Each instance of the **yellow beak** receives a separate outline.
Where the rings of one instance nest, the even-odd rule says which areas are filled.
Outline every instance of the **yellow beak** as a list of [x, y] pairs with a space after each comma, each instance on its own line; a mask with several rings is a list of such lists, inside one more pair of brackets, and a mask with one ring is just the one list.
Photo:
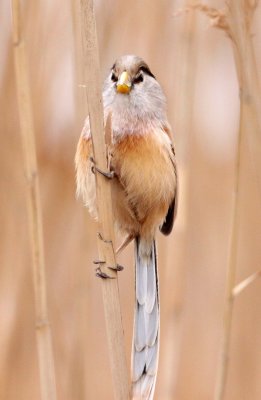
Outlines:
[[118, 80], [116, 88], [118, 93], [127, 94], [130, 92], [131, 88], [131, 83], [129, 75], [125, 70], [120, 76], [119, 80]]

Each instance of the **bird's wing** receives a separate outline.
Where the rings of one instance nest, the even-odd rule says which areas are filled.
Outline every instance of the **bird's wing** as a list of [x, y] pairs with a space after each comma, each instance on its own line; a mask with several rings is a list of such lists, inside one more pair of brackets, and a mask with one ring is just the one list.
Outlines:
[[[178, 200], [178, 177], [176, 159], [175, 153], [175, 149], [173, 143], [171, 143], [170, 156], [171, 161], [173, 166], [176, 178], [176, 185], [174, 197], [170, 205], [164, 221], [161, 227], [160, 226], [160, 230], [164, 235], [168, 235], [171, 233], [176, 216], [177, 212]], [[165, 130], [166, 134], [167, 133], [172, 141], [172, 137], [171, 132], [169, 127], [168, 126]]]

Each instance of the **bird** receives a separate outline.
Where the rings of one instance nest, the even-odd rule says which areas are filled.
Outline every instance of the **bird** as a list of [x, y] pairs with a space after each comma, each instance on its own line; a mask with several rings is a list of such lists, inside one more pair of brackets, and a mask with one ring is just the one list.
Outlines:
[[[104, 82], [102, 97], [105, 122], [110, 115], [111, 122], [111, 139], [108, 145], [108, 153], [110, 158], [112, 201], [114, 218], [117, 229], [127, 237], [126, 243], [133, 239], [134, 243], [135, 263], [135, 305], [131, 365], [131, 395], [133, 400], [152, 400], [154, 396], [159, 356], [160, 323], [159, 286], [155, 235], [158, 229], [165, 235], [170, 235], [177, 214], [178, 196], [178, 181], [177, 166], [171, 127], [168, 121], [166, 98], [159, 83], [146, 62], [142, 58], [135, 55], [125, 55], [117, 58]], [[93, 155], [89, 118], [87, 117], [78, 143], [75, 158], [77, 195], [82, 198], [91, 215], [97, 218], [95, 183], [95, 162]]]

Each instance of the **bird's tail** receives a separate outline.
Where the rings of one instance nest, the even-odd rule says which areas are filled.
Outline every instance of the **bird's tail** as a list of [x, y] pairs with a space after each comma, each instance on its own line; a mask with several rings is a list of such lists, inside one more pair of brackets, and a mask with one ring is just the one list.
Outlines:
[[135, 254], [136, 274], [135, 297], [135, 307], [134, 328], [132, 348], [132, 400], [152, 400], [154, 393], [158, 363], [159, 343], [159, 304], [158, 281], [157, 267], [156, 248], [155, 239], [149, 242], [137, 237], [135, 240]]

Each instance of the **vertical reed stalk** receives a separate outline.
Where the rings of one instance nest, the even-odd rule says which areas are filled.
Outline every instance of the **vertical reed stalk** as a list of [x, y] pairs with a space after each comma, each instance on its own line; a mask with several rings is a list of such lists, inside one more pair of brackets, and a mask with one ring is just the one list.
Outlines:
[[[110, 182], [100, 174], [96, 173], [96, 186], [97, 202], [99, 218], [99, 232], [98, 239], [99, 255], [100, 259], [105, 261], [101, 268], [110, 278], [102, 280], [103, 301], [107, 332], [108, 344], [115, 399], [120, 400], [125, 400], [129, 399], [129, 388], [127, 368], [125, 353], [118, 284], [117, 273], [115, 270], [116, 262], [114, 249], [113, 245], [114, 239], [111, 192]], [[97, 166], [103, 170], [107, 170], [107, 165], [106, 148], [104, 139], [103, 109], [100, 86], [100, 72], [97, 37], [93, 1], [91, 0], [81, 0], [82, 30], [86, 90], [90, 120], [95, 161]]]
[[261, 149], [261, 140], [260, 89], [252, 40], [251, 24], [254, 12], [258, 4], [258, 0], [230, 0], [225, 11], [218, 10], [209, 6], [198, 3], [189, 7], [197, 9], [207, 14], [212, 21], [213, 26], [223, 30], [231, 40], [237, 73], [240, 92], [240, 120], [236, 158], [235, 173], [235, 181], [232, 211], [232, 225], [230, 242], [229, 259], [227, 274], [225, 300], [223, 320], [223, 328], [220, 360], [218, 368], [218, 374], [214, 399], [219, 400], [224, 399], [228, 367], [233, 310], [234, 294], [237, 261], [238, 245], [238, 234], [240, 222], [239, 196], [241, 172], [242, 168], [242, 154], [245, 149], [244, 145], [248, 142], [253, 160], [254, 172], [259, 180], [258, 185], [260, 191]]
[[243, 133], [242, 124], [242, 120], [240, 117], [240, 127], [238, 136], [238, 140], [235, 171], [235, 184], [233, 196], [232, 217], [232, 225], [230, 241], [229, 260], [227, 272], [225, 295], [225, 301], [223, 317], [223, 326], [220, 361], [218, 368], [218, 374], [215, 392], [215, 400], [223, 400], [228, 372], [228, 364], [230, 348], [230, 343], [233, 309], [233, 290], [235, 283], [237, 260], [237, 250], [239, 223], [239, 192], [240, 172], [242, 144], [242, 137]]
[[[85, 288], [90, 286], [90, 276], [86, 272], [86, 266], [82, 263], [78, 271], [77, 282], [77, 288], [75, 291], [75, 299], [74, 299], [80, 320], [76, 329], [75, 341], [71, 360], [69, 373], [72, 381], [71, 390], [71, 394], [67, 396], [73, 399], [82, 400], [88, 397], [88, 389], [92, 383], [88, 380], [84, 378], [88, 376], [88, 356], [91, 352], [90, 341], [90, 328], [91, 320], [90, 316], [91, 312], [90, 307], [90, 291]], [[80, 8], [80, 4], [79, 0], [71, 0], [72, 29], [73, 31], [73, 45], [74, 91], [74, 130], [78, 138], [80, 130], [81, 131], [86, 114], [84, 107], [86, 100], [85, 92], [80, 85], [83, 81], [83, 63], [81, 37]], [[81, 284], [84, 281], [85, 290], [80, 290]], [[85, 251], [85, 243], [82, 243], [82, 247], [81, 252]], [[81, 213], [85, 213], [85, 209], [81, 209]]]
[[[245, 138], [249, 141], [255, 143], [260, 142], [260, 130], [258, 110], [258, 104], [260, 101], [259, 87], [251, 36], [251, 27], [252, 15], [258, 2], [251, 2], [248, 0], [230, 0], [227, 15], [226, 28], [233, 45], [234, 56], [240, 90], [240, 122], [238, 138], [238, 144], [236, 160], [235, 181], [232, 222], [231, 241], [227, 277], [225, 301], [224, 314], [224, 321], [221, 354], [215, 396], [215, 400], [220, 400], [224, 399], [228, 368], [233, 308], [233, 290], [235, 285], [235, 281], [237, 261], [239, 221], [240, 217], [239, 206], [239, 196], [242, 154], [244, 150], [243, 143], [246, 143]], [[255, 157], [254, 164], [260, 162], [259, 157]], [[258, 150], [260, 157], [260, 146]]]
[[45, 269], [43, 243], [42, 220], [40, 198], [38, 174], [34, 136], [33, 119], [29, 87], [27, 65], [25, 51], [23, 32], [23, 23], [20, 8], [19, 0], [12, 0], [13, 30], [13, 43], [15, 62], [15, 69], [17, 85], [17, 93], [21, 130], [27, 185], [27, 199], [31, 241], [35, 306], [36, 334], [40, 373], [41, 395], [42, 400], [56, 400], [56, 389], [54, 363], [51, 338], [51, 332], [48, 318], [46, 292]]
[[82, 128], [83, 123], [86, 116], [86, 106], [84, 106], [86, 99], [85, 93], [83, 89], [82, 84], [84, 79], [82, 46], [81, 41], [81, 8], [79, 0], [71, 0], [72, 26], [73, 32], [74, 52], [73, 56], [74, 66], [74, 96], [75, 108], [76, 124], [77, 132], [79, 132]]
[[[162, 371], [158, 378], [162, 377], [159, 387], [161, 389], [159, 398], [176, 398], [179, 384], [178, 376], [179, 374], [181, 343], [182, 344], [184, 296], [186, 288], [185, 281], [186, 272], [188, 264], [188, 255], [192, 252], [188, 249], [190, 241], [190, 224], [185, 223], [184, 227], [179, 226], [177, 220], [174, 229], [176, 232], [175, 243], [177, 264], [173, 271], [173, 255], [172, 251], [173, 245], [171, 239], [165, 241], [165, 276], [164, 289], [167, 294], [167, 299], [165, 307], [165, 313], [161, 319], [168, 321], [168, 328], [162, 335], [163, 358], [162, 367]], [[174, 99], [174, 131], [178, 132], [178, 137], [183, 138], [177, 144], [179, 156], [179, 163], [178, 168], [179, 176], [182, 176], [181, 188], [186, 187], [192, 188], [194, 183], [194, 176], [192, 162], [193, 158], [191, 154], [192, 144], [193, 119], [194, 113], [193, 107], [195, 94], [195, 82], [197, 74], [196, 44], [197, 40], [197, 22], [195, 13], [187, 13], [182, 21], [176, 17], [176, 21], [179, 28], [179, 35], [180, 39], [177, 43], [177, 65], [175, 69], [175, 76], [180, 78], [175, 81], [176, 88], [173, 95]], [[190, 215], [185, 215], [185, 221], [191, 221], [191, 213], [193, 209], [191, 203], [190, 190], [179, 206], [179, 213], [182, 212], [181, 207]], [[175, 282], [175, 287], [173, 291], [173, 282]], [[190, 0], [185, 2], [190, 5]], [[168, 318], [171, 314], [172, 318]]]

